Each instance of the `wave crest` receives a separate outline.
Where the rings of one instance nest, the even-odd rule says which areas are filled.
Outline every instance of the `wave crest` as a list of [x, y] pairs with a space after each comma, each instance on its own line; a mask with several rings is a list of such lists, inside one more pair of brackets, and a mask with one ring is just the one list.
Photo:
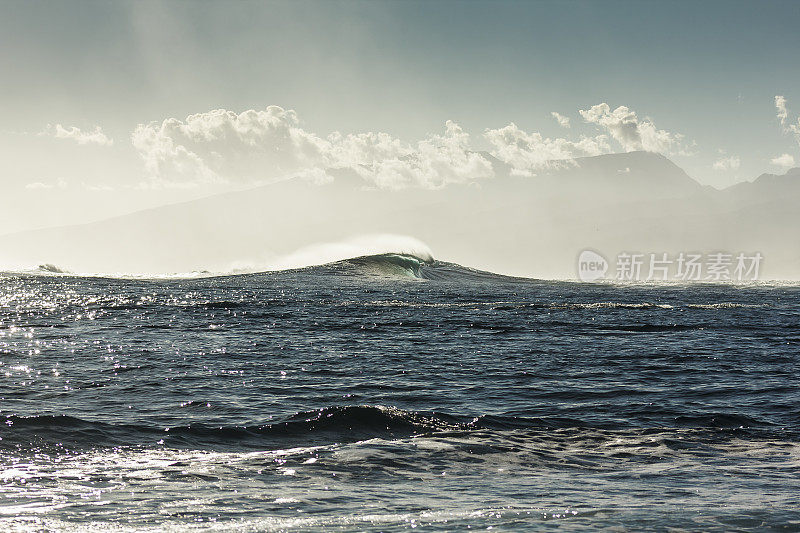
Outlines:
[[291, 270], [314, 266], [323, 265], [355, 258], [392, 254], [412, 257], [424, 262], [430, 262], [434, 260], [432, 251], [426, 244], [419, 240], [409, 236], [390, 234], [375, 234], [355, 237], [336, 242], [318, 243], [300, 248], [286, 255], [258, 264], [244, 264], [238, 263], [231, 266], [230, 270], [235, 273]]
[[74, 449], [124, 445], [145, 446], [159, 444], [179, 448], [284, 448], [288, 445], [314, 446], [346, 442], [357, 442], [377, 438], [392, 440], [434, 434], [483, 431], [496, 432], [549, 432], [562, 430], [601, 431], [634, 430], [644, 432], [684, 430], [715, 432], [748, 432], [753, 435], [773, 436], [774, 425], [770, 421], [724, 412], [699, 413], [674, 417], [670, 423], [655, 424], [651, 427], [621, 428], [563, 416], [528, 417], [513, 413], [472, 416], [431, 411], [418, 411], [379, 405], [334, 405], [311, 411], [302, 411], [267, 424], [247, 426], [212, 426], [201, 424], [182, 425], [165, 428], [155, 425], [125, 424], [96, 421], [61, 415], [18, 416], [6, 414], [0, 449], [38, 446]]

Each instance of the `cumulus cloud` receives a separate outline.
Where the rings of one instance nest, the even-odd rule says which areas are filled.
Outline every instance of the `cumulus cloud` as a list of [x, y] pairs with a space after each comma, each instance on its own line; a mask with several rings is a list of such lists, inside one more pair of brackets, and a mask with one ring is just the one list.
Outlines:
[[[625, 151], [643, 150], [671, 154], [686, 154], [683, 135], [658, 129], [649, 118], [640, 119], [634, 111], [624, 106], [620, 106], [612, 110], [608, 104], [600, 103], [587, 110], [579, 110], [581, 115], [587, 123], [597, 126], [603, 133], [593, 136], [581, 136], [578, 141], [565, 138], [545, 138], [539, 132], [527, 133], [512, 123], [500, 129], [489, 129], [485, 131], [485, 137], [492, 146], [492, 155], [511, 166], [513, 174], [524, 175], [533, 175], [537, 169], [545, 168], [559, 162], [570, 161], [576, 157], [597, 155], [613, 152], [608, 140], [613, 139]], [[570, 127], [569, 118], [552, 111], [551, 115], [564, 127]], [[738, 168], [738, 158], [730, 158], [724, 163], [731, 168]]]
[[[451, 183], [462, 183], [478, 179], [490, 178], [494, 175], [491, 163], [479, 153], [470, 151], [469, 146], [469, 136], [462, 128], [452, 121], [447, 121], [445, 135], [432, 135], [417, 143], [414, 147], [407, 149], [398, 144], [398, 157], [374, 158], [375, 146], [360, 147], [347, 155], [350, 160], [365, 157], [372, 157], [372, 162], [363, 161], [360, 165], [354, 167], [361, 176], [383, 188], [402, 188], [410, 186], [419, 186], [427, 188], [439, 188]], [[381, 148], [385, 148], [386, 138], [381, 143]]]
[[[491, 162], [472, 148], [469, 135], [456, 122], [446, 121], [444, 133], [429, 135], [420, 141], [406, 142], [382, 132], [367, 132], [344, 135], [335, 131], [323, 137], [304, 129], [296, 113], [276, 106], [260, 110], [250, 110], [239, 113], [222, 109], [137, 126], [131, 136], [131, 142], [142, 158], [148, 180], [143, 186], [187, 187], [213, 183], [236, 184], [255, 184], [298, 176], [319, 183], [332, 180], [329, 170], [350, 169], [363, 178], [367, 186], [394, 189], [409, 187], [437, 188], [451, 184], [491, 178], [494, 174]], [[607, 130], [595, 136], [581, 136], [577, 139], [543, 137], [539, 132], [527, 133], [512, 123], [502, 128], [484, 130], [484, 138], [492, 147], [490, 154], [512, 167], [514, 174], [531, 176], [538, 169], [554, 165], [568, 164], [576, 157], [599, 155], [612, 152], [609, 135], [625, 148], [664, 151], [678, 147], [682, 136], [656, 129], [648, 119], [639, 120], [634, 112], [622, 106], [612, 111], [605, 103], [580, 112], [587, 121]], [[554, 112], [553, 116], [563, 127], [570, 127], [569, 118]]]
[[777, 112], [777, 116], [783, 129], [784, 133], [793, 134], [800, 145], [800, 116], [795, 123], [790, 119], [787, 104], [787, 99], [783, 96], [777, 95], [775, 98], [775, 104]]
[[385, 133], [370, 132], [343, 136], [336, 131], [326, 138], [329, 153], [327, 159], [333, 168], [352, 168], [369, 183], [382, 188], [402, 188], [412, 186], [428, 188], [438, 188], [451, 183], [460, 183], [493, 177], [494, 173], [490, 161], [480, 154], [471, 150], [470, 137], [459, 125], [452, 121], [446, 121], [444, 134], [433, 134], [415, 143], [405, 143]]
[[772, 164], [784, 168], [792, 168], [795, 164], [795, 160], [793, 156], [787, 153], [785, 153], [770, 160]]
[[562, 115], [557, 112], [551, 112], [551, 116], [558, 122], [560, 126], [566, 128], [570, 128], [570, 118]]
[[150, 178], [170, 183], [256, 182], [295, 174], [324, 163], [327, 150], [325, 141], [303, 130], [294, 111], [271, 106], [263, 110], [249, 110], [239, 114], [221, 109], [190, 115], [184, 120], [169, 118], [160, 123], [139, 124], [131, 136], [132, 144], [144, 160], [145, 169]]
[[327, 137], [331, 159], [340, 167], [355, 167], [361, 165], [371, 166], [381, 161], [402, 158], [410, 156], [414, 150], [412, 146], [404, 143], [388, 134], [380, 132], [368, 132], [344, 136], [338, 132], [334, 132]]
[[781, 95], [776, 95], [774, 99], [777, 112], [777, 116], [782, 126], [785, 126], [788, 117], [788, 113], [786, 101], [785, 97]]
[[548, 167], [555, 161], [571, 160], [576, 157], [598, 155], [611, 151], [605, 135], [600, 135], [596, 137], [583, 137], [578, 141], [571, 141], [564, 138], [558, 138], [552, 139], [543, 137], [539, 132], [527, 133], [512, 122], [503, 128], [486, 130], [484, 136], [492, 146], [491, 154], [498, 159], [511, 166], [513, 174], [529, 176], [533, 175], [536, 170]]
[[740, 158], [737, 156], [731, 156], [729, 157], [723, 157], [714, 162], [713, 167], [714, 170], [723, 171], [734, 170], [738, 170], [740, 167]]
[[640, 150], [664, 153], [684, 153], [683, 142], [683, 135], [657, 129], [653, 122], [649, 118], [640, 119], [634, 111], [625, 106], [620, 106], [612, 110], [607, 103], [601, 103], [579, 112], [587, 123], [594, 124], [606, 131], [625, 151], [636, 151]]
[[447, 121], [445, 135], [432, 135], [414, 144], [407, 144], [385, 133], [372, 132], [344, 135], [338, 132], [322, 137], [303, 129], [295, 112], [271, 105], [263, 111], [251, 110], [238, 114], [223, 109], [192, 115], [183, 120], [171, 118], [160, 123], [140, 124], [132, 134], [132, 143], [144, 160], [145, 168], [150, 178], [175, 185], [203, 183], [255, 183], [298, 176], [317, 182], [329, 181], [328, 169], [352, 168], [371, 185], [386, 188], [401, 188], [411, 186], [434, 188], [448, 184], [489, 177], [493, 174], [490, 161], [469, 149], [469, 136], [455, 123]]
[[50, 123], [46, 127], [39, 135], [46, 136], [50, 136], [58, 139], [71, 140], [81, 145], [92, 144], [103, 146], [109, 146], [113, 145], [113, 140], [106, 136], [102, 131], [101, 126], [96, 126], [92, 131], [83, 131], [76, 127], [65, 128], [60, 124], [51, 125]]

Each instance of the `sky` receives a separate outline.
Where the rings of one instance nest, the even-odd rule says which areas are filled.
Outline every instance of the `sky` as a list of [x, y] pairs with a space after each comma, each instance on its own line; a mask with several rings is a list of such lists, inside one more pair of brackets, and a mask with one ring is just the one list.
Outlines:
[[2, 1], [0, 10], [0, 234], [46, 226], [87, 222], [167, 203], [182, 201], [295, 174], [322, 181], [331, 179], [324, 169], [351, 166], [368, 169], [363, 177], [380, 187], [434, 186], [492, 175], [475, 151], [486, 151], [506, 162], [519, 174], [534, 176], [546, 160], [642, 149], [664, 153], [701, 183], [721, 188], [768, 172], [781, 173], [800, 162], [800, 2], [505, 2], [501, 1], [373, 2], [100, 2]]

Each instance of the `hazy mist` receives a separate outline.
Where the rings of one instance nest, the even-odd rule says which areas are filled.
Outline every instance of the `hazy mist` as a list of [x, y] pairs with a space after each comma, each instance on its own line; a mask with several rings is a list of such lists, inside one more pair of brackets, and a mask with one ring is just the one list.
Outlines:
[[571, 10], [559, 3], [424, 3], [392, 2], [232, 4], [76, 2], [70, 5], [34, 2], [0, 7], [0, 68], [8, 74], [0, 103], [0, 270], [34, 270], [45, 263], [68, 272], [147, 275], [200, 272], [223, 273], [296, 267], [380, 252], [410, 252], [500, 273], [543, 278], [574, 278], [580, 251], [595, 250], [613, 264], [617, 254], [762, 254], [761, 279], [800, 279], [798, 220], [800, 145], [798, 35], [785, 14], [797, 14], [797, 3], [772, 2], [756, 15], [738, 3], [705, 3], [687, 25], [679, 9], [609, 3]]

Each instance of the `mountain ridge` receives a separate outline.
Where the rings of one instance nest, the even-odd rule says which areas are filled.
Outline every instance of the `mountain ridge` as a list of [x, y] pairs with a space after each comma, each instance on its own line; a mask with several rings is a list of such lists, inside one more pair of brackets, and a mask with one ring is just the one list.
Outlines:
[[422, 240], [438, 255], [454, 262], [504, 274], [543, 277], [558, 276], [573, 263], [571, 257], [584, 246], [617, 250], [739, 247], [742, 251], [762, 246], [785, 265], [800, 264], [800, 251], [784, 243], [792, 241], [792, 228], [800, 227], [792, 194], [772, 194], [759, 184], [745, 194], [721, 191], [699, 184], [667, 157], [644, 151], [582, 158], [531, 177], [503, 175], [474, 184], [453, 184], [441, 189], [406, 189], [394, 191], [371, 188], [356, 172], [342, 173], [332, 182], [320, 184], [300, 179], [285, 180], [241, 191], [231, 191], [194, 200], [139, 211], [93, 223], [35, 230], [0, 236], [0, 251], [17, 266], [51, 263], [75, 272], [186, 272], [196, 270], [225, 271], [235, 264], [266, 265], [306, 247], [339, 242], [361, 235], [403, 235]]

